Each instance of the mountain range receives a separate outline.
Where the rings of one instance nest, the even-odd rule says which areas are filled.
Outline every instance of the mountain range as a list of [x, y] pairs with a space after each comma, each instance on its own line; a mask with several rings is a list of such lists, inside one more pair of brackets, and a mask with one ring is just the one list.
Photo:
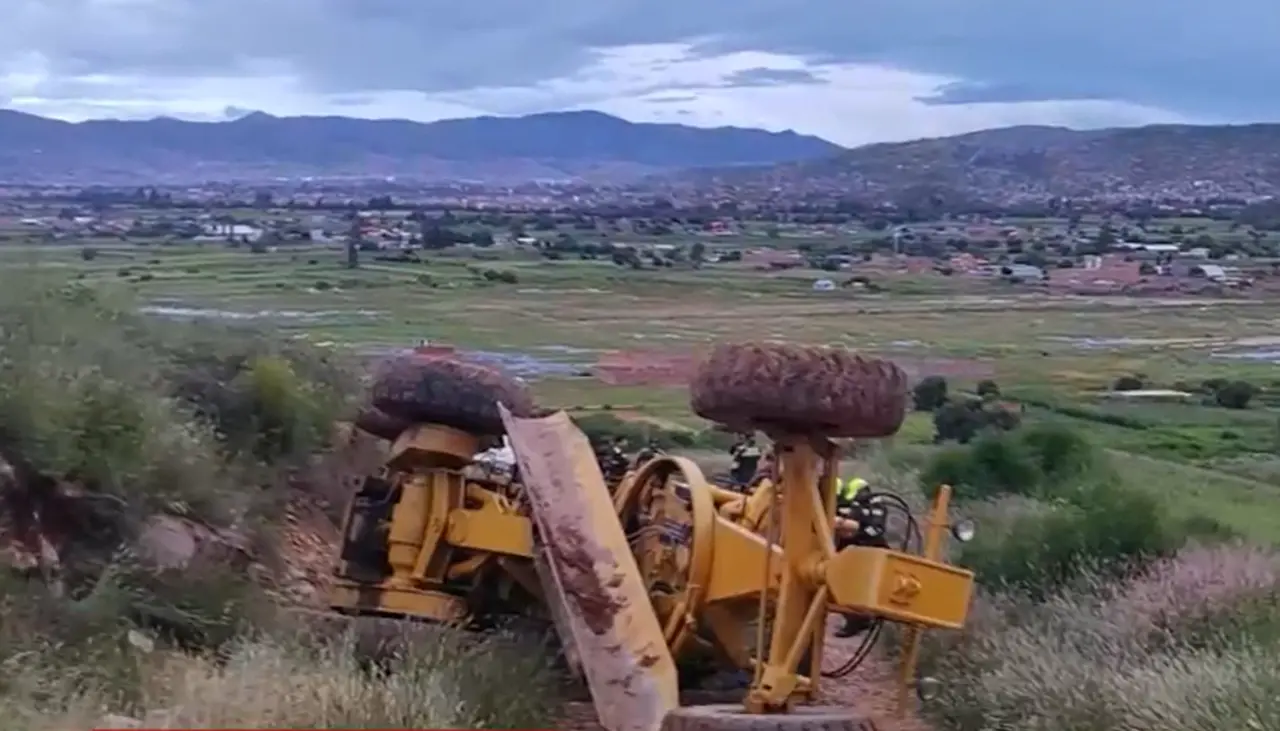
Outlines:
[[35, 182], [43, 181], [160, 182], [291, 177], [396, 176], [430, 180], [475, 180], [485, 182], [523, 182], [540, 179], [625, 179], [682, 168], [766, 165], [826, 156], [844, 149], [814, 136], [729, 127], [706, 129], [674, 124], [641, 124], [593, 111], [556, 112], [518, 117], [484, 117], [421, 123], [399, 120], [373, 120], [336, 117], [274, 117], [258, 111], [228, 122], [195, 122], [166, 118], [137, 121], [99, 120], [71, 123], [9, 110], [0, 110], [0, 180]]
[[1080, 131], [1057, 127], [1027, 126], [988, 130], [942, 138], [872, 145], [842, 151], [824, 158], [729, 170], [696, 170], [679, 176], [688, 185], [699, 188], [784, 189], [795, 195], [821, 194], [883, 198], [908, 194], [947, 195], [996, 200], [1015, 198], [1084, 197], [1199, 199], [1222, 197], [1250, 199], [1280, 195], [1280, 123], [1206, 126], [1165, 125]]
[[1081, 131], [1047, 126], [1008, 127], [941, 138], [844, 148], [814, 136], [731, 127], [701, 128], [675, 124], [635, 123], [595, 111], [556, 112], [517, 117], [482, 117], [425, 123], [333, 117], [275, 117], [255, 111], [232, 121], [194, 122], [163, 118], [140, 121], [102, 120], [71, 123], [0, 109], [0, 181], [134, 184], [311, 177], [396, 177], [426, 181], [474, 181], [498, 185], [550, 179], [606, 183], [643, 181], [644, 186], [696, 188], [715, 194], [769, 195], [891, 198], [904, 195], [961, 196], [993, 201], [1054, 196], [1206, 198], [1280, 196], [1280, 124], [1204, 126], [1170, 125]]

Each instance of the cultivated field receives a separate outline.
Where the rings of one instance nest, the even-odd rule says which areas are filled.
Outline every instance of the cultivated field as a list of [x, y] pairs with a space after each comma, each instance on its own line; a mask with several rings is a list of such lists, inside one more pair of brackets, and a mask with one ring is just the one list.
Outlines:
[[[1274, 363], [1280, 356], [1280, 308], [1268, 299], [1237, 300], [1055, 296], [934, 275], [881, 275], [877, 294], [857, 289], [813, 291], [812, 282], [824, 273], [808, 271], [761, 272], [739, 265], [637, 271], [600, 261], [554, 261], [461, 250], [426, 255], [423, 263], [376, 261], [367, 252], [359, 269], [346, 269], [337, 248], [300, 248], [260, 254], [218, 245], [139, 246], [98, 243], [93, 261], [83, 261], [80, 246], [8, 247], [0, 251], [0, 265], [57, 271], [80, 281], [130, 293], [153, 313], [174, 318], [268, 324], [289, 335], [376, 352], [431, 339], [476, 352], [537, 381], [537, 387], [555, 404], [628, 406], [645, 415], [694, 425], [679, 387], [613, 386], [576, 376], [611, 351], [634, 351], [655, 356], [689, 354], [717, 340], [756, 338], [839, 344], [895, 359], [917, 378], [945, 374], [960, 389], [993, 378], [1005, 392], [1059, 418], [1091, 421], [1090, 429], [1114, 448], [1199, 465], [1265, 481], [1271, 475], [1268, 458], [1280, 448], [1280, 424], [1267, 403], [1279, 382]], [[1096, 398], [1122, 376], [1138, 376], [1150, 388], [1188, 387], [1209, 379], [1244, 379], [1264, 389], [1252, 408], [1237, 412], [1198, 405], [1129, 403]], [[508, 273], [515, 282], [498, 280], [492, 272]], [[928, 428], [908, 431], [927, 438]]]

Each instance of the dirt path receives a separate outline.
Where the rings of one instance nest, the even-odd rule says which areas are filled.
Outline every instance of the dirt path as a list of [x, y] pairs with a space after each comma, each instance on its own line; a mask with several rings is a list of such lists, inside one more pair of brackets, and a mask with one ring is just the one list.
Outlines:
[[[881, 652], [873, 651], [860, 667], [844, 679], [822, 679], [823, 703], [849, 708], [873, 722], [877, 731], [933, 731], [933, 726], [925, 722], [916, 711], [915, 696], [910, 697], [907, 713], [901, 718], [898, 713], [897, 666], [886, 658]], [[833, 633], [841, 620], [833, 617], [829, 622], [824, 667], [834, 668], [846, 661], [861, 646], [860, 638], [838, 638]]]
[[[819, 704], [848, 708], [857, 715], [872, 722], [876, 731], [936, 731], [934, 727], [917, 713], [913, 696], [907, 713], [901, 718], [897, 712], [897, 667], [880, 653], [874, 651], [859, 668], [843, 679], [824, 679], [821, 686], [823, 697]], [[591, 704], [583, 702], [568, 703], [558, 728], [568, 731], [604, 731], [597, 721]], [[833, 631], [839, 624], [839, 618], [832, 618], [828, 626], [826, 667], [834, 668], [846, 661], [860, 646], [860, 638], [843, 639], [834, 636]]]

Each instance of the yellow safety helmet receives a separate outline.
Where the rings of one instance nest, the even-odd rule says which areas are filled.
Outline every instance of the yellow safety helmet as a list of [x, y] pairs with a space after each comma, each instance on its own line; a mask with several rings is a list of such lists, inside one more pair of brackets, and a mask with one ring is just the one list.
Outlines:
[[855, 477], [847, 480], [840, 486], [839, 493], [846, 499], [851, 499], [856, 496], [859, 492], [868, 485], [867, 481], [859, 477]]

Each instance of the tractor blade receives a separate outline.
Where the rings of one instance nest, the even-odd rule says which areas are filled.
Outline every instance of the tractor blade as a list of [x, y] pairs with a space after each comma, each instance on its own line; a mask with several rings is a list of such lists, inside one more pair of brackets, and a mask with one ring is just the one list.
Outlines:
[[538, 419], [516, 419], [504, 407], [502, 415], [532, 509], [536, 531], [547, 560], [536, 562], [548, 591], [548, 601], [562, 604], [551, 613], [566, 616], [572, 637], [562, 638], [574, 649], [590, 690], [600, 723], [608, 731], [658, 731], [665, 714], [679, 705], [676, 667], [593, 452], [586, 437], [563, 411]]

